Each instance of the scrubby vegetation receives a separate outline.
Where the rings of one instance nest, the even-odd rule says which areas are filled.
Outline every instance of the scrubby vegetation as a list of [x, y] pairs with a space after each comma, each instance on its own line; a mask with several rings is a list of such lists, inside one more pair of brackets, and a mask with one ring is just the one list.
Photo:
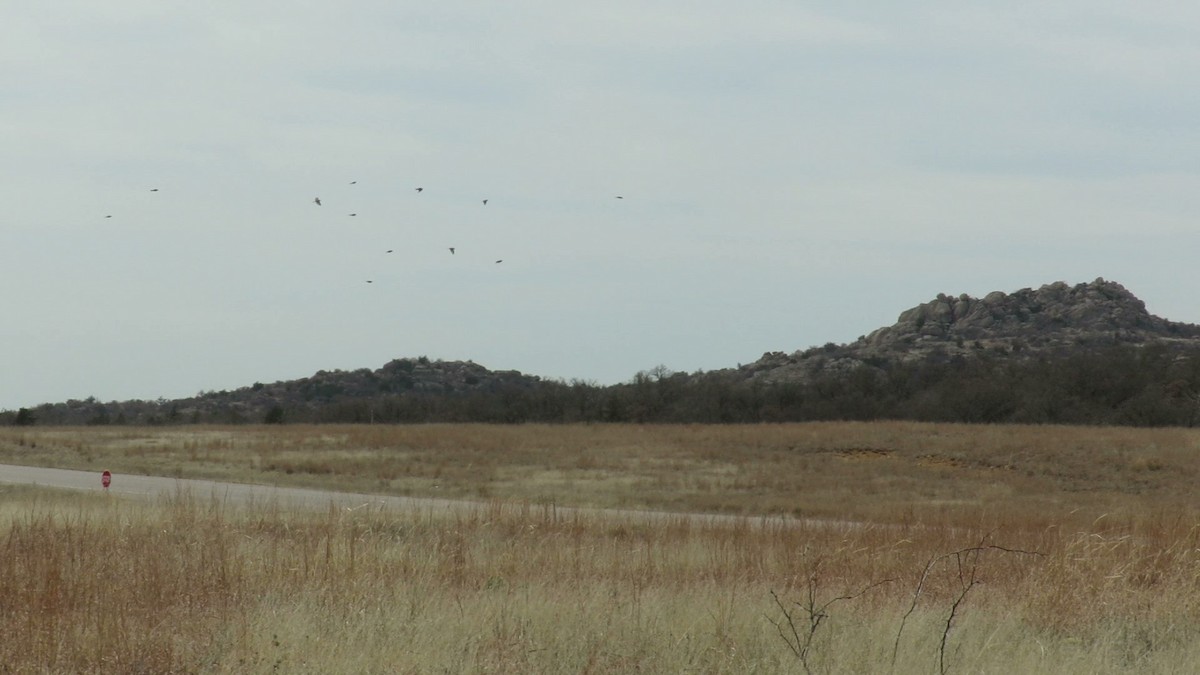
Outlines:
[[[471, 672], [1123, 673], [1185, 673], [1200, 660], [1200, 512], [1193, 499], [1200, 468], [1200, 432], [1184, 429], [978, 425], [891, 422], [758, 425], [280, 425], [170, 428], [0, 428], [0, 461], [176, 475], [475, 499], [455, 510], [409, 511], [371, 506], [304, 511], [178, 492], [154, 502], [0, 485], [0, 661], [12, 672], [412, 673]], [[563, 504], [675, 510], [673, 515], [568, 510]], [[694, 512], [721, 512], [745, 517], [710, 518]]]
[[[849, 348], [832, 345], [808, 351], [800, 357], [813, 363], [816, 374], [796, 381], [765, 381], [752, 367], [687, 374], [660, 367], [639, 373], [627, 383], [610, 386], [538, 379], [513, 373], [494, 373], [474, 364], [399, 360], [376, 371], [323, 372], [306, 379], [204, 394], [185, 400], [102, 402], [92, 399], [0, 412], [0, 425], [159, 425], [253, 423], [521, 423], [626, 422], [649, 423], [744, 423], [825, 420], [906, 420], [1002, 423], [1103, 424], [1142, 426], [1193, 426], [1200, 422], [1200, 349], [1167, 344], [1116, 345], [1025, 355], [985, 348], [969, 356], [932, 350], [919, 359], [878, 357], [865, 361], [847, 359]], [[821, 368], [822, 363], [852, 362], [847, 368]]]
[[453, 516], [365, 509], [291, 513], [267, 505], [243, 506], [183, 493], [153, 504], [0, 486], [0, 663], [11, 672], [415, 673], [706, 672], [917, 673], [941, 672], [1184, 673], [1200, 660], [1196, 606], [1200, 542], [1194, 523], [1145, 511], [1080, 527], [1049, 527], [997, 512], [988, 524], [945, 526], [914, 521], [888, 527], [777, 521], [700, 522], [687, 518], [651, 521], [604, 515], [557, 517], [553, 508], [492, 503]]
[[630, 381], [607, 387], [584, 381], [547, 380], [513, 371], [493, 371], [473, 362], [401, 358], [374, 370], [320, 371], [312, 376], [173, 400], [105, 402], [90, 398], [0, 412], [0, 425], [150, 425], [270, 423], [527, 423], [531, 422], [740, 423], [827, 420], [889, 420], [1153, 426], [1194, 426], [1200, 418], [1200, 326], [1174, 322], [1149, 314], [1144, 303], [1118, 283], [1098, 279], [1073, 286], [1060, 282], [1008, 294], [998, 291], [981, 298], [943, 295], [901, 313], [897, 322], [844, 345], [830, 344], [792, 353], [769, 352], [753, 363], [709, 372], [674, 372], [662, 365], [636, 374]]

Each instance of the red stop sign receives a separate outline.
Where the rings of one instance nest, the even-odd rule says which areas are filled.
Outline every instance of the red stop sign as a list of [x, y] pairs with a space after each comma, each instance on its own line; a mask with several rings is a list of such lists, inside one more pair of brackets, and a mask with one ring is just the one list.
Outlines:
[[112, 478], [112, 473], [108, 470], [103, 471], [101, 479], [103, 487], [106, 489], [110, 486]]

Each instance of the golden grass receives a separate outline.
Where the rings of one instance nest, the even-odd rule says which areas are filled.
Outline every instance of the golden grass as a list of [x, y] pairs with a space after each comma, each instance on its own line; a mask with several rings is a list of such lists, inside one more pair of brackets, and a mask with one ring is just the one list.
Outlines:
[[[927, 673], [932, 672], [1178, 673], [1200, 664], [1198, 585], [1200, 581], [1200, 529], [1181, 518], [1142, 518], [1115, 527], [1102, 520], [1086, 528], [1026, 527], [1009, 520], [1001, 533], [977, 527], [855, 526], [755, 519], [702, 523], [682, 517], [656, 521], [609, 514], [559, 516], [550, 506], [490, 503], [456, 514], [363, 509], [289, 512], [270, 505], [239, 506], [182, 493], [155, 503], [0, 485], [0, 668], [7, 672], [412, 673], [713, 672]], [[808, 640], [803, 664], [784, 638]], [[813, 632], [806, 609], [822, 606], [826, 616]], [[790, 633], [783, 611], [790, 612], [799, 630]]]
[[[268, 504], [240, 506], [182, 493], [156, 503], [0, 485], [0, 672], [422, 673], [703, 672], [926, 673], [930, 672], [1191, 673], [1200, 661], [1200, 513], [1193, 499], [1200, 469], [1200, 433], [1192, 430], [948, 425], [909, 423], [817, 423], [749, 426], [499, 426], [471, 425], [0, 429], [0, 462], [478, 500], [478, 506], [458, 513], [405, 512], [374, 508], [290, 512]], [[807, 517], [703, 522], [683, 516], [661, 519], [556, 510], [554, 504]], [[827, 608], [815, 631], [812, 613]]]
[[1102, 516], [1119, 521], [1159, 511], [1189, 518], [1198, 514], [1192, 495], [1200, 475], [1200, 430], [1093, 427], [991, 426], [883, 422], [721, 426], [693, 425], [463, 425], [253, 426], [181, 428], [0, 428], [0, 462], [302, 486], [379, 493], [588, 506], [752, 514], [778, 514], [887, 522], [954, 522], [970, 525], [1018, 520], [1025, 526], [1083, 526]]

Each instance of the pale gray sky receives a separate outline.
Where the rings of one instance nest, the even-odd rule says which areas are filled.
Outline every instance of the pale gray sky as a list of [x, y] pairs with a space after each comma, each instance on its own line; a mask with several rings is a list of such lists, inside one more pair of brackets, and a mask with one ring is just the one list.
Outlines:
[[1173, 2], [1016, 2], [1000, 8], [961, 2], [622, 1], [583, 5], [557, 2], [204, 2], [67, 0], [7, 5], [0, 15], [0, 265], [5, 279], [0, 304], [0, 410], [74, 398], [171, 398], [423, 355], [558, 378], [614, 383], [659, 364], [686, 371], [734, 366], [773, 351], [852, 341], [941, 292], [977, 294], [1102, 277], [1122, 283], [1160, 317], [1196, 323], [1200, 198], [1200, 8]]

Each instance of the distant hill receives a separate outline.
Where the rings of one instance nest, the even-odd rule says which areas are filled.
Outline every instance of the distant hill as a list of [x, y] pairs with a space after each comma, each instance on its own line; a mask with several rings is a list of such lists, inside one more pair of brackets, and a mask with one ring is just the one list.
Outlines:
[[493, 371], [470, 361], [432, 361], [424, 357], [396, 359], [375, 370], [370, 369], [319, 371], [310, 377], [269, 383], [258, 383], [232, 390], [201, 392], [194, 396], [171, 400], [110, 402], [104, 403], [92, 398], [40, 406], [34, 412], [35, 422], [45, 424], [151, 424], [281, 422], [334, 422], [411, 421], [420, 421], [445, 407], [436, 403], [443, 399], [489, 399], [542, 387], [542, 379], [515, 371]]
[[470, 361], [431, 361], [423, 357], [396, 359], [375, 370], [321, 371], [310, 377], [213, 392], [176, 400], [101, 402], [90, 398], [0, 413], [0, 424], [191, 424], [195, 423], [648, 422], [759, 422], [834, 419], [908, 419], [940, 421], [1161, 425], [1193, 426], [1200, 422], [1200, 326], [1169, 321], [1149, 314], [1143, 302], [1118, 283], [1099, 279], [1073, 286], [1060, 282], [1009, 293], [996, 291], [981, 298], [942, 295], [900, 313], [898, 321], [846, 345], [828, 344], [790, 353], [769, 352], [753, 363], [709, 372], [681, 373], [662, 367], [636, 374], [629, 382], [605, 387], [582, 381], [549, 380], [512, 371], [493, 371]]
[[1101, 279], [1072, 286], [1060, 281], [1035, 289], [1025, 288], [1009, 294], [997, 290], [981, 298], [940, 294], [935, 299], [902, 312], [893, 326], [880, 328], [848, 345], [832, 345], [788, 354], [771, 352], [742, 369], [763, 382], [807, 381], [822, 374], [848, 372], [860, 367], [892, 362], [947, 361], [955, 357], [972, 358], [982, 354], [1007, 356], [1021, 360], [1068, 355], [1085, 350], [1114, 346], [1155, 345], [1183, 348], [1200, 346], [1200, 326], [1169, 321], [1149, 314], [1144, 303], [1118, 283]]
[[275, 408], [291, 410], [294, 415], [300, 411], [314, 412], [330, 406], [343, 405], [357, 401], [400, 396], [422, 397], [482, 395], [499, 394], [516, 389], [537, 388], [542, 379], [515, 371], [493, 371], [469, 361], [431, 361], [424, 357], [393, 360], [376, 370], [362, 369], [351, 371], [319, 371], [311, 377], [265, 384], [259, 383], [232, 391], [212, 392], [173, 402], [175, 415], [186, 417], [211, 415], [215, 410], [242, 412], [252, 417]]

